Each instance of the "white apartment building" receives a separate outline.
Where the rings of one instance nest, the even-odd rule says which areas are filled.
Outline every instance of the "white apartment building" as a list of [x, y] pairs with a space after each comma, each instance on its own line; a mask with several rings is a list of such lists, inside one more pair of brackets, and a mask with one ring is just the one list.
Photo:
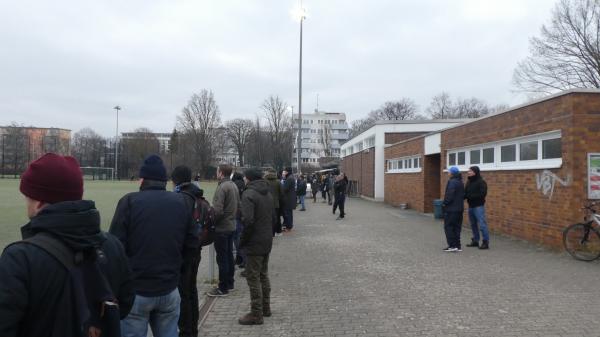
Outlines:
[[[302, 113], [301, 146], [301, 163], [306, 165], [319, 166], [318, 159], [324, 157], [340, 157], [340, 152], [341, 144], [345, 142], [349, 136], [348, 126], [345, 113], [318, 111], [311, 114]], [[297, 153], [298, 115], [294, 113], [293, 117], [294, 121], [293, 126], [295, 138], [293, 164], [297, 163]]]

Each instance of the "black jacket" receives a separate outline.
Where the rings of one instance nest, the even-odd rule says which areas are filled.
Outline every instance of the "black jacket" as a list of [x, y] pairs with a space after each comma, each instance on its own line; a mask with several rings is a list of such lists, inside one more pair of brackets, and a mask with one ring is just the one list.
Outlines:
[[289, 173], [283, 184], [281, 192], [282, 196], [281, 202], [282, 200], [283, 205], [280, 204], [280, 208], [285, 209], [292, 210], [290, 209], [295, 209], [296, 205], [296, 201], [295, 182], [294, 176], [290, 173]]
[[335, 196], [337, 197], [345, 195], [346, 193], [347, 184], [345, 180], [343, 178], [342, 180], [336, 181], [334, 184], [334, 188]]
[[446, 188], [444, 197], [443, 206], [445, 212], [464, 212], [464, 189], [461, 178], [461, 174], [456, 174], [451, 177], [448, 182]]
[[[193, 213], [196, 206], [196, 200], [199, 198], [203, 198], [203, 190], [199, 188], [194, 184], [190, 182], [187, 182], [179, 185], [177, 190], [185, 196], [184, 199], [185, 203], [189, 206], [187, 206], [193, 217]], [[201, 247], [197, 246], [195, 237], [186, 236], [186, 241], [185, 246], [190, 248], [194, 248], [194, 250], [197, 248], [201, 249]], [[195, 229], [200, 233], [200, 228]]]
[[145, 181], [139, 192], [129, 193], [119, 200], [109, 231], [120, 239], [124, 246], [133, 272], [135, 293], [147, 297], [153, 297], [166, 295], [177, 287], [179, 279], [184, 247], [195, 248], [199, 246], [198, 229], [193, 219], [190, 207], [185, 200], [186, 196], [180, 193], [169, 192], [165, 190], [165, 183]]
[[480, 175], [479, 171], [475, 171], [476, 175], [472, 177], [468, 177], [465, 187], [465, 200], [466, 198], [470, 208], [480, 207], [485, 205], [486, 198], [487, 192], [487, 184]]
[[[61, 337], [80, 336], [80, 328], [72, 326], [77, 322], [74, 297], [65, 292], [65, 284], [70, 281], [70, 274], [58, 260], [41, 248], [24, 242], [18, 242], [7, 247], [0, 258], [0, 336], [6, 337], [19, 336], [46, 336]], [[106, 262], [99, 265], [119, 303], [121, 319], [125, 317], [129, 312], [133, 303], [134, 295], [131, 274], [123, 247], [117, 238], [100, 230], [100, 218], [93, 201], [70, 201], [50, 205], [41, 210], [22, 230], [23, 240], [42, 232], [47, 233], [58, 239], [74, 251], [87, 251], [99, 247], [103, 251]]]
[[298, 180], [297, 185], [297, 189], [296, 194], [299, 196], [305, 196], [307, 191], [307, 184], [306, 180]]
[[270, 192], [271, 188], [269, 183], [263, 179], [259, 179], [248, 183], [241, 202], [243, 229], [240, 240], [240, 248], [244, 250], [247, 255], [266, 255], [270, 253], [272, 246], [272, 215], [274, 211], [272, 196]]

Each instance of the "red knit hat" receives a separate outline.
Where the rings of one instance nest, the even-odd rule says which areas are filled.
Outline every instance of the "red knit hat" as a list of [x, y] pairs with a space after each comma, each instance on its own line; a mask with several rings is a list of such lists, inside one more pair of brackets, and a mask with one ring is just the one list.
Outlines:
[[75, 158], [70, 156], [62, 156], [52, 153], [48, 153], [30, 164], [26, 171], [21, 175], [20, 189], [21, 193], [32, 199], [49, 203], [55, 203], [65, 201], [81, 200], [83, 195], [83, 179], [81, 170], [79, 164]]

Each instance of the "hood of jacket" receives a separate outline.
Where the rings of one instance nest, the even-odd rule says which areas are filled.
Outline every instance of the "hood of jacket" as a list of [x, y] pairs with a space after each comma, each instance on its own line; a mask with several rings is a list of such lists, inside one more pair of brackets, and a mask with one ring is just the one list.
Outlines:
[[263, 179], [259, 179], [257, 180], [251, 181], [246, 185], [246, 189], [249, 190], [254, 190], [263, 195], [265, 195], [270, 192], [271, 186], [270, 188], [270, 184], [265, 180]]
[[277, 180], [278, 178], [277, 179], [277, 174], [274, 172], [268, 172], [264, 175], [264, 179], [269, 180]]
[[176, 186], [176, 191], [189, 193], [190, 194], [196, 197], [202, 197], [203, 195], [203, 190], [199, 188], [196, 184], [190, 182], [186, 182]]
[[24, 226], [21, 229], [23, 239], [26, 239], [40, 232], [44, 232], [49, 233], [59, 238], [62, 242], [75, 251], [83, 251], [100, 247], [106, 239], [102, 234], [100, 228], [100, 216], [94, 202], [89, 200], [81, 200], [77, 201], [69, 201], [52, 204], [45, 207]]
[[468, 179], [469, 181], [473, 181], [477, 180], [481, 178], [480, 169], [479, 167], [475, 166], [471, 167], [470, 166], [470, 171], [471, 170], [476, 174], [473, 176], [469, 176]]

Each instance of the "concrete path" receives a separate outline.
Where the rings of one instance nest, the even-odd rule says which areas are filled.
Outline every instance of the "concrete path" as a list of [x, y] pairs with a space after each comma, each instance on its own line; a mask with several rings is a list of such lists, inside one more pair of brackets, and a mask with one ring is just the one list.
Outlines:
[[[465, 247], [461, 253], [446, 253], [441, 250], [446, 247], [441, 222], [413, 211], [402, 211], [382, 204], [351, 198], [347, 203], [348, 218], [338, 222], [327, 204], [308, 202], [308, 212], [295, 212], [295, 229], [291, 234], [275, 238], [270, 267], [273, 315], [261, 326], [242, 326], [237, 323], [238, 318], [249, 311], [249, 297], [247, 284], [236, 271], [236, 290], [230, 296], [218, 299], [201, 329], [201, 336], [470, 336], [600, 336], [600, 263], [578, 262], [566, 255], [548, 251], [523, 242], [497, 236], [491, 237], [491, 250], [485, 251]], [[463, 246], [471, 236], [463, 229]], [[203, 252], [203, 266], [208, 255]], [[201, 282], [201, 290], [209, 288]]]

